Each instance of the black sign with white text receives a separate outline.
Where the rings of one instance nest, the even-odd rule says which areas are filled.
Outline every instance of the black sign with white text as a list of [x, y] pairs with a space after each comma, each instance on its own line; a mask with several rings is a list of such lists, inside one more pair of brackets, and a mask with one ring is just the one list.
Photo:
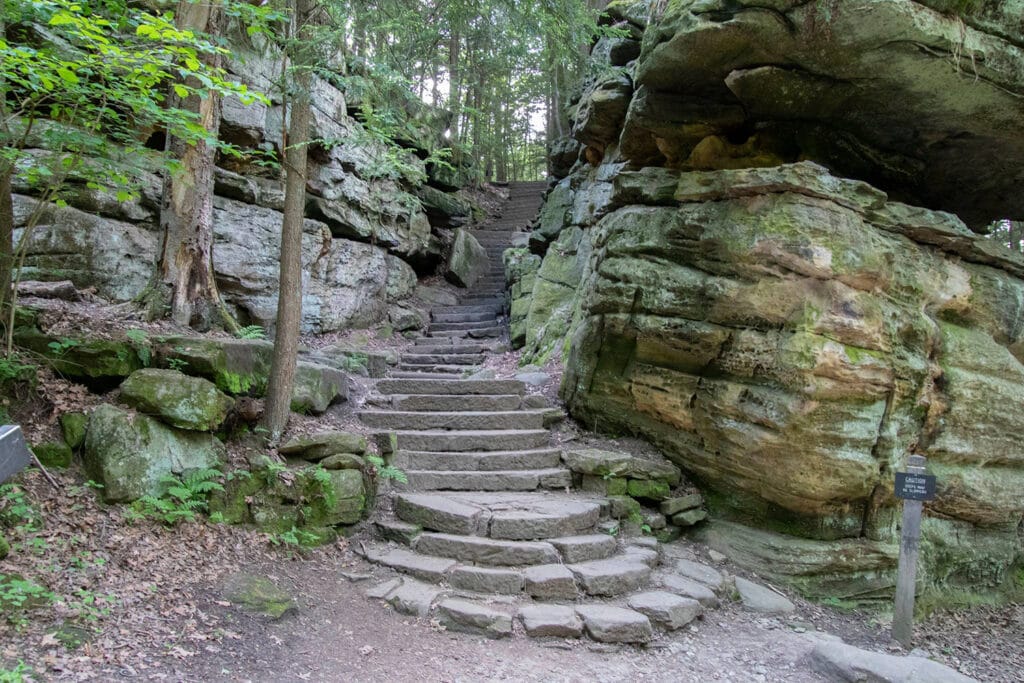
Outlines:
[[895, 475], [895, 494], [898, 498], [903, 499], [927, 501], [935, 498], [936, 490], [936, 477], [933, 475], [898, 472]]

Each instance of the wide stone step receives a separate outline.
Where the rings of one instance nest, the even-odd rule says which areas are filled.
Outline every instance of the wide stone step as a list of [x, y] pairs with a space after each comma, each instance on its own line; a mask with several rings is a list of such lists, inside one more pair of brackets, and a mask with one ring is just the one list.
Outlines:
[[588, 595], [603, 596], [613, 596], [635, 591], [647, 583], [651, 575], [651, 567], [640, 561], [626, 557], [591, 561], [568, 565], [569, 570], [574, 574], [579, 584]]
[[431, 309], [431, 315], [468, 314], [490, 314], [495, 312], [496, 307], [487, 305], [455, 305], [453, 306], [439, 306]]
[[601, 502], [545, 493], [453, 493], [439, 494], [404, 492], [394, 495], [395, 512], [399, 519], [429, 530], [453, 534], [487, 536], [493, 538], [511, 540], [535, 540], [577, 535], [592, 531], [600, 519]]
[[543, 428], [543, 418], [546, 411], [540, 410], [495, 412], [491, 411], [457, 412], [425, 411], [372, 411], [360, 411], [359, 416], [364, 423], [371, 427], [400, 430], [530, 430], [538, 430]]
[[390, 378], [403, 379], [438, 380], [446, 380], [451, 379], [455, 376], [451, 373], [431, 372], [428, 371], [428, 366], [421, 366], [416, 370], [396, 370], [389, 373]]
[[402, 365], [476, 365], [482, 363], [486, 357], [480, 353], [406, 353], [401, 356]]
[[461, 339], [473, 339], [496, 338], [502, 336], [504, 329], [498, 325], [491, 327], [480, 327], [469, 329], [445, 330], [435, 330], [431, 328], [428, 332], [428, 336], [434, 338], [445, 337], [449, 337]]
[[559, 555], [554, 546], [549, 543], [540, 541], [512, 541], [493, 539], [484, 537], [427, 532], [418, 536], [414, 545], [416, 551], [423, 554], [454, 559], [492, 566], [522, 566], [555, 563], [559, 562]]
[[401, 572], [409, 574], [417, 578], [435, 583], [443, 581], [448, 571], [458, 563], [453, 559], [425, 555], [401, 548], [370, 558], [372, 560]]
[[548, 430], [483, 430], [461, 431], [394, 431], [396, 450], [459, 452], [474, 451], [528, 450], [547, 446], [550, 436]]
[[376, 386], [378, 393], [384, 394], [451, 395], [507, 395], [514, 394], [523, 395], [525, 391], [525, 383], [515, 380], [465, 380], [443, 379], [420, 380], [410, 379], [383, 379], [378, 381]]
[[461, 313], [432, 313], [431, 318], [436, 323], [469, 322], [491, 322], [495, 319], [495, 314], [493, 310], [485, 310], [485, 311]]
[[572, 485], [572, 473], [564, 467], [538, 470], [478, 471], [439, 471], [405, 470], [409, 482], [404, 486], [413, 490], [492, 491], [531, 491], [541, 489], [563, 489]]
[[425, 365], [405, 363], [404, 360], [398, 366], [398, 371], [423, 372], [444, 375], [452, 375], [459, 377], [465, 374], [470, 374], [475, 371], [477, 366], [473, 365], [453, 365], [445, 364]]
[[452, 396], [424, 395], [393, 396], [391, 400], [391, 406], [394, 410], [405, 411], [436, 411], [440, 412], [457, 411], [470, 411], [474, 412], [493, 411], [508, 411], [518, 409], [522, 402], [522, 396], [512, 394], [510, 395]]
[[481, 325], [481, 321], [455, 322], [434, 322], [430, 323], [429, 328], [430, 334], [434, 334], [438, 331], [449, 330], [472, 330], [489, 329], [494, 327], [493, 320], [490, 320], [491, 325]]
[[473, 471], [486, 472], [508, 470], [541, 470], [558, 468], [561, 460], [561, 450], [554, 448], [516, 451], [470, 452], [453, 453], [420, 451], [399, 451], [392, 456], [392, 462], [397, 468], [409, 470], [456, 471], [462, 472]]
[[403, 355], [446, 355], [453, 356], [472, 355], [479, 356], [486, 353], [496, 351], [494, 342], [486, 344], [469, 342], [470, 343], [456, 343], [459, 341], [448, 338], [441, 340], [426, 338], [422, 344], [416, 344]]

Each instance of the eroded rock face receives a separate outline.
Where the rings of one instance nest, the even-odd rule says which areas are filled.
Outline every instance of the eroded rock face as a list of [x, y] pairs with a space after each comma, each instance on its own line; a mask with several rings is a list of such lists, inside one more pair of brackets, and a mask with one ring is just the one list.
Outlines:
[[[826, 164], [840, 175], [865, 180], [909, 202], [955, 212], [979, 229], [992, 220], [1024, 215], [1019, 159], [1024, 155], [1024, 52], [1020, 38], [1024, 28], [1021, 3], [898, 2], [874, 0], [762, 3], [749, 1], [685, 0], [671, 3], [646, 30], [634, 80], [639, 92], [632, 102], [621, 141], [622, 153], [636, 164], [669, 163], [685, 168], [729, 168], [729, 158], [747, 157], [746, 167], [808, 158]], [[707, 138], [717, 138], [714, 154], [697, 148]]]
[[[975, 591], [1012, 588], [1024, 559], [1024, 452], [1010, 427], [1024, 415], [1024, 259], [970, 230], [994, 218], [1024, 215], [1018, 177], [1024, 142], [1021, 93], [1024, 83], [1020, 3], [883, 2], [760, 3], [685, 0], [672, 3], [612, 2], [609, 18], [643, 45], [634, 63], [627, 43], [615, 55], [606, 42], [591, 51], [597, 66], [573, 113], [573, 134], [584, 145], [573, 171], [553, 188], [529, 248], [544, 259], [529, 271], [506, 259], [513, 288], [513, 341], [535, 359], [566, 352], [563, 396], [577, 419], [648, 437], [703, 488], [711, 522], [701, 531], [706, 541], [739, 563], [763, 571], [812, 595], [872, 598], [892, 595], [898, 547], [893, 479], [909, 452], [923, 452], [939, 481], [939, 497], [925, 509], [921, 577], [930, 591], [953, 587]], [[609, 130], [624, 98], [629, 102], [617, 136]]]
[[[591, 228], [594, 249], [575, 295], [582, 309], [574, 330], [563, 393], [575, 416], [636, 431], [655, 441], [677, 463], [700, 480], [714, 514], [791, 536], [853, 544], [895, 541], [893, 474], [912, 450], [926, 454], [940, 482], [927, 541], [935, 551], [925, 576], [940, 583], [967, 578], [996, 586], [1006, 580], [1020, 548], [1016, 529], [1024, 516], [1024, 451], [1010, 426], [1024, 417], [1024, 260], [1004, 251], [998, 264], [984, 248], [971, 253], [964, 245], [983, 242], [954, 217], [896, 204], [867, 184], [836, 178], [817, 166], [808, 163], [767, 169], [691, 173], [653, 169], [619, 175], [609, 206], [621, 205]], [[958, 538], [964, 526], [1003, 542], [1008, 551], [969, 549]], [[896, 547], [889, 544], [887, 572], [894, 567]], [[865, 583], [865, 593], [878, 589], [875, 580]]]

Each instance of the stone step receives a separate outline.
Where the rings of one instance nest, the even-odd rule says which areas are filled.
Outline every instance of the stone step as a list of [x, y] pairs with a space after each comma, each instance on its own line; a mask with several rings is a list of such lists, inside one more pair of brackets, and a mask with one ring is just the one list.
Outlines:
[[[468, 452], [455, 453], [416, 451], [399, 451], [392, 456], [392, 464], [401, 469], [468, 472], [467, 471], [487, 472], [507, 470], [540, 470], [557, 468], [561, 460], [561, 450], [554, 448], [517, 451]], [[585, 559], [599, 559], [589, 557]]]
[[547, 447], [550, 436], [549, 431], [542, 429], [534, 430], [482, 430], [448, 431], [420, 430], [391, 432], [395, 438], [396, 449], [401, 450], [447, 452], [526, 450]]
[[371, 555], [368, 559], [423, 580], [435, 583], [439, 583], [444, 580], [447, 572], [457, 564], [455, 560], [439, 557], [420, 554], [404, 548], [398, 548], [379, 555]]
[[429, 395], [396, 395], [392, 397], [391, 404], [392, 409], [402, 411], [471, 411], [475, 412], [492, 411], [504, 411], [517, 410], [522, 402], [522, 397], [515, 394], [508, 395], [449, 396]]
[[370, 427], [399, 430], [531, 430], [543, 429], [543, 418], [546, 411], [540, 410], [499, 412], [495, 411], [454, 412], [432, 411], [401, 411], [369, 410], [359, 412], [360, 419]]
[[512, 616], [503, 610], [487, 604], [466, 600], [452, 598], [441, 601], [437, 607], [438, 621], [447, 631], [458, 631], [494, 639], [508, 637], [512, 634]]
[[439, 306], [431, 309], [431, 314], [445, 315], [452, 314], [492, 313], [497, 309], [493, 306], [483, 305], [455, 305], [451, 306]]
[[493, 491], [531, 491], [541, 489], [563, 489], [572, 486], [572, 471], [560, 468], [538, 470], [476, 471], [463, 471], [405, 470], [408, 481], [404, 486], [412, 490]]
[[499, 341], [491, 339], [487, 340], [470, 340], [447, 337], [420, 337], [413, 340], [413, 347], [410, 347], [409, 351], [418, 353], [425, 352], [422, 347], [431, 347], [441, 349], [438, 351], [431, 351], [446, 353], [450, 352], [445, 348], [457, 348], [476, 347], [484, 352], [504, 346]]
[[559, 555], [554, 546], [549, 543], [541, 541], [508, 541], [476, 536], [469, 536], [431, 532], [425, 532], [416, 538], [414, 548], [418, 553], [470, 562], [491, 566], [523, 566], [555, 563], [559, 562]]
[[542, 493], [448, 493], [444, 494], [403, 492], [394, 495], [395, 512], [399, 519], [432, 531], [454, 534], [487, 536], [507, 540], [534, 540], [576, 535], [593, 530], [601, 516], [601, 503], [596, 501]]
[[429, 333], [432, 335], [439, 331], [462, 330], [476, 330], [493, 328], [493, 320], [490, 320], [491, 325], [481, 325], [481, 321], [455, 322], [431, 322], [429, 326]]
[[451, 373], [427, 372], [427, 366], [422, 366], [421, 370], [397, 370], [389, 372], [389, 377], [397, 379], [430, 380], [449, 380], [456, 376]]
[[522, 592], [524, 583], [523, 573], [519, 570], [510, 568], [468, 565], [458, 565], [450, 571], [447, 581], [452, 588], [488, 594], [515, 595]]
[[559, 552], [564, 563], [571, 564], [607, 559], [616, 553], [618, 549], [618, 542], [614, 537], [606, 534], [588, 534], [590, 535], [573, 536], [551, 539], [551, 542]]
[[500, 346], [493, 343], [459, 343], [459, 340], [453, 340], [449, 338], [439, 339], [424, 338], [422, 344], [416, 344], [408, 349], [404, 355], [478, 355], [496, 351], [496, 346]]
[[588, 595], [601, 596], [615, 596], [634, 591], [646, 584], [650, 578], [652, 570], [650, 566], [637, 560], [627, 557], [597, 560], [568, 565], [568, 569], [574, 574], [581, 587]]
[[476, 365], [484, 362], [485, 356], [480, 353], [404, 353], [401, 357], [401, 363], [405, 365]]
[[491, 327], [479, 327], [471, 329], [443, 330], [439, 330], [429, 329], [428, 336], [433, 338], [444, 337], [449, 337], [461, 339], [475, 339], [494, 338], [501, 337], [505, 328], [498, 326]]
[[404, 360], [399, 365], [397, 369], [401, 371], [439, 374], [440, 375], [453, 375], [457, 377], [461, 377], [465, 374], [471, 374], [479, 368], [474, 365], [454, 365], [446, 364], [424, 365], [406, 363]]
[[495, 317], [494, 311], [486, 310], [485, 311], [460, 313], [431, 313], [431, 318], [434, 323], [447, 322], [492, 322]]
[[465, 380], [443, 379], [420, 380], [408, 379], [399, 380], [393, 379], [382, 379], [377, 382], [376, 387], [377, 391], [382, 394], [453, 395], [508, 395], [512, 394], [523, 395], [525, 391], [525, 383], [515, 380]]

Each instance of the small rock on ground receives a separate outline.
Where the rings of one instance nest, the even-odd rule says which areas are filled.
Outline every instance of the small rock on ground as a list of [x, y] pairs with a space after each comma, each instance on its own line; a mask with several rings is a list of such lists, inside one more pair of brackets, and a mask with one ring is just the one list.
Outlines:
[[748, 610], [766, 614], [788, 614], [795, 611], [795, 605], [785, 597], [766, 587], [736, 576], [735, 583], [743, 605]]
[[703, 612], [703, 608], [698, 601], [662, 591], [651, 591], [632, 596], [628, 602], [629, 607], [645, 615], [652, 621], [668, 630], [675, 630], [690, 623]]

